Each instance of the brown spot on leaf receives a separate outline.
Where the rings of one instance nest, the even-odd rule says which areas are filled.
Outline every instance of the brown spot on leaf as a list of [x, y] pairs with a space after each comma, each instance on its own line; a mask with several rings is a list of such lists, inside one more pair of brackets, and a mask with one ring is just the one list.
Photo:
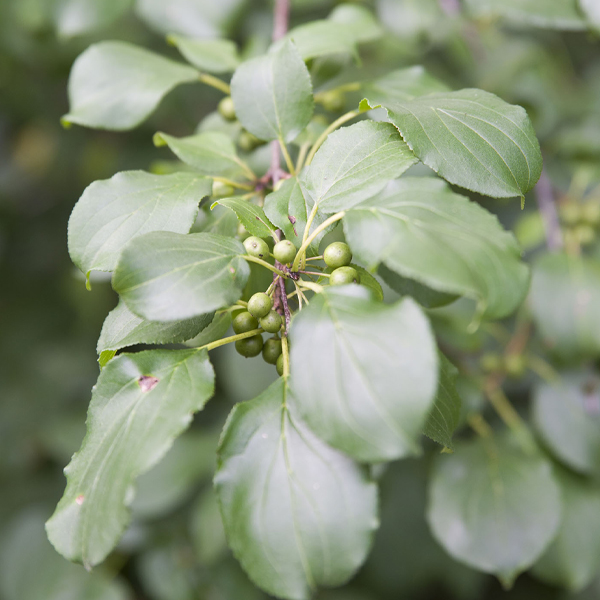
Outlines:
[[294, 216], [290, 215], [288, 215], [288, 218], [291, 224], [295, 235], [298, 236], [296, 229], [294, 226], [297, 220]]
[[138, 379], [138, 383], [142, 391], [145, 392], [151, 391], [159, 383], [159, 379], [153, 376], [144, 375]]
[[84, 501], [85, 498], [83, 494], [76, 496], [76, 500], [75, 500], [78, 505], [82, 505]]

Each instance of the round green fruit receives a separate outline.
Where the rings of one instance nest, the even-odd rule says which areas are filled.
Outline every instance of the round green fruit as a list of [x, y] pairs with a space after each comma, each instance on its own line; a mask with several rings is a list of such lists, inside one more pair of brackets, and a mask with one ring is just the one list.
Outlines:
[[334, 269], [350, 265], [352, 258], [352, 253], [350, 248], [345, 242], [335, 242], [327, 246], [323, 254], [323, 259], [327, 266]]
[[288, 240], [283, 240], [274, 245], [273, 254], [276, 260], [283, 264], [287, 264], [292, 262], [296, 256], [297, 252], [296, 248], [292, 242]]
[[244, 311], [240, 313], [233, 319], [232, 324], [233, 329], [236, 334], [244, 333], [258, 328], [258, 320], [247, 311]]
[[480, 361], [480, 365], [483, 371], [490, 373], [495, 372], [501, 371], [503, 367], [503, 361], [501, 356], [495, 353], [486, 353], [481, 357]]
[[220, 101], [218, 105], [218, 111], [224, 119], [228, 121], [232, 121], [236, 120], [236, 116], [234, 104], [232, 99], [229, 95]]
[[261, 292], [255, 294], [249, 299], [248, 304], [248, 310], [252, 315], [258, 319], [260, 319], [268, 315], [271, 310], [272, 306], [272, 301], [270, 297], [266, 294]]
[[284, 358], [282, 353], [277, 359], [276, 364], [276, 369], [279, 376], [283, 376], [284, 370]]
[[248, 254], [249, 255], [257, 258], [266, 259], [270, 256], [269, 248], [266, 242], [262, 239], [256, 236], [250, 236], [244, 240], [243, 244]]
[[344, 285], [354, 283], [360, 283], [360, 278], [358, 272], [352, 267], [347, 266], [343, 266], [334, 270], [331, 274], [329, 281], [330, 285]]
[[262, 351], [262, 355], [264, 360], [269, 364], [275, 365], [277, 362], [279, 357], [282, 356], [282, 341], [278, 338], [268, 338], [264, 344]]
[[245, 152], [250, 152], [260, 145], [261, 141], [255, 136], [251, 133], [245, 130], [240, 133], [238, 140], [238, 144], [241, 150]]
[[255, 357], [259, 355], [263, 348], [263, 337], [259, 334], [254, 335], [254, 336], [236, 341], [235, 346], [236, 351], [241, 355], [247, 358]]
[[228, 197], [232, 196], [235, 192], [234, 188], [230, 185], [224, 183], [220, 181], [214, 181], [212, 188], [212, 197], [217, 198]]
[[321, 95], [320, 100], [321, 105], [327, 110], [333, 112], [338, 112], [342, 111], [345, 107], [346, 103], [344, 95], [340, 92], [331, 90], [326, 92]]
[[520, 354], [513, 354], [515, 353], [505, 356], [504, 363], [504, 367], [507, 375], [512, 378], [519, 378], [523, 376], [526, 370], [527, 366], [527, 362], [524, 356]]
[[281, 315], [274, 310], [270, 310], [270, 312], [264, 317], [260, 319], [260, 326], [265, 332], [270, 333], [278, 333], [282, 325], [283, 321]]

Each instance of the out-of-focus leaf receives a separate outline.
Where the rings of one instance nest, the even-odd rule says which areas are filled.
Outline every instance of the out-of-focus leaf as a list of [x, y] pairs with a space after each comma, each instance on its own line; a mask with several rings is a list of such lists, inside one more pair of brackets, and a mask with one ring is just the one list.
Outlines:
[[366, 7], [356, 4], [344, 3], [336, 6], [327, 19], [336, 23], [344, 24], [359, 43], [372, 41], [382, 36], [383, 32], [382, 28], [372, 13]]
[[133, 0], [57, 0], [55, 7], [55, 23], [57, 32], [60, 36], [67, 37], [82, 35], [107, 26], [129, 10], [133, 4]]
[[280, 597], [299, 600], [308, 599], [315, 587], [340, 585], [352, 575], [366, 557], [374, 530], [378, 525], [377, 514], [376, 487], [368, 478], [365, 470], [354, 463], [347, 457], [324, 444], [291, 412], [287, 404], [289, 392], [284, 378], [280, 378], [255, 400], [237, 405], [229, 416], [220, 443], [215, 484], [229, 544], [252, 580], [268, 592]]
[[166, 94], [179, 84], [196, 81], [199, 73], [194, 68], [172, 61], [152, 52], [125, 42], [107, 41], [90, 46], [75, 60], [69, 79], [70, 112], [62, 117], [63, 123], [68, 124], [72, 123], [94, 128], [118, 130], [126, 130], [137, 126], [151, 114]]
[[129, 508], [135, 479], [160, 460], [176, 438], [188, 425], [194, 413], [202, 408], [214, 392], [214, 375], [206, 350], [152, 350], [129, 355], [123, 354], [109, 362], [102, 371], [93, 392], [88, 414], [87, 433], [80, 450], [65, 469], [67, 487], [53, 515], [46, 524], [47, 535], [55, 548], [65, 557], [91, 567], [101, 562], [116, 545], [130, 519]]
[[556, 383], [539, 383], [534, 390], [532, 412], [533, 421], [545, 444], [557, 458], [576, 471], [590, 475], [600, 475], [600, 379], [595, 373], [582, 371], [564, 372]]
[[557, 533], [560, 524], [561, 510], [560, 490], [553, 476], [550, 462], [540, 455], [523, 453], [509, 438], [496, 436], [492, 439], [478, 440], [456, 444], [454, 454], [438, 454], [431, 478], [427, 517], [434, 536], [452, 557], [482, 571], [495, 574], [507, 585], [511, 584], [519, 573], [531, 566], [542, 554]]
[[44, 514], [40, 509], [30, 508], [18, 514], [3, 532], [0, 553], [0, 592], [4, 600], [126, 600], [131, 597], [124, 585], [118, 580], [113, 580], [101, 571], [87, 572], [80, 566], [69, 563], [57, 554], [46, 539], [44, 528]]
[[595, 0], [579, 0], [579, 5], [582, 10], [590, 23], [596, 30], [600, 29], [600, 4]]
[[600, 568], [600, 521], [597, 517], [600, 513], [600, 486], [596, 483], [574, 475], [564, 469], [555, 469], [555, 475], [561, 489], [563, 509], [562, 521], [557, 535], [543, 555], [533, 567], [532, 573], [541, 580], [550, 584], [565, 587], [574, 592], [579, 591], [588, 586], [597, 575]]
[[212, 566], [227, 552], [227, 543], [221, 515], [216, 495], [212, 487], [207, 487], [199, 496], [192, 510], [192, 518], [190, 526], [190, 532], [197, 557], [202, 565]]
[[529, 303], [533, 318], [548, 348], [556, 355], [567, 360], [573, 360], [579, 357], [595, 357], [600, 355], [600, 262], [592, 257], [576, 257], [562, 253], [542, 254], [533, 264]]
[[191, 38], [179, 35], [171, 35], [167, 38], [169, 43], [176, 46], [183, 56], [193, 65], [202, 71], [212, 73], [226, 73], [233, 72], [241, 62], [238, 52], [236, 44], [230, 40], [220, 39], [199, 39]]

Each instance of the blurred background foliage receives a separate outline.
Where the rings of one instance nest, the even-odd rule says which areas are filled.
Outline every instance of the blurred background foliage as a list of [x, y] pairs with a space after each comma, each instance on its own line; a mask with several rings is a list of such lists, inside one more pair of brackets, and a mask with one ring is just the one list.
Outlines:
[[[153, 148], [152, 135], [157, 129], [185, 136], [214, 111], [220, 95], [207, 87], [185, 86], [174, 91], [143, 126], [128, 134], [61, 128], [59, 117], [67, 111], [67, 79], [73, 59], [92, 42], [108, 38], [130, 41], [177, 58], [176, 52], [165, 44], [165, 34], [175, 32], [198, 37], [232, 36], [247, 57], [264, 51], [270, 42], [273, 6], [261, 0], [0, 0], [0, 469], [0, 599], [5, 600], [194, 600], [249, 600], [267, 597], [251, 585], [227, 550], [210, 482], [218, 433], [233, 403], [251, 398], [273, 378], [273, 368], [242, 359], [228, 346], [215, 352], [218, 393], [160, 464], [140, 479], [133, 507], [134, 521], [115, 553], [91, 575], [61, 558], [47, 542], [43, 527], [65, 485], [62, 469], [83, 438], [86, 408], [98, 371], [94, 347], [104, 318], [117, 302], [107, 278], [95, 277], [91, 294], [67, 255], [66, 226], [73, 205], [87, 184], [125, 169], [167, 170], [166, 151]], [[569, 2], [547, 4], [564, 6], [540, 19], [533, 1], [531, 14], [515, 13], [512, 2], [440, 0], [374, 0], [362, 3], [379, 16], [386, 35], [362, 47], [360, 65], [345, 56], [314, 60], [310, 66], [317, 91], [417, 63], [454, 88], [480, 87], [527, 108], [542, 144], [547, 173], [560, 206], [565, 241], [588, 254], [591, 274], [583, 286], [600, 313], [600, 248], [595, 239], [600, 213], [581, 216], [582, 201], [595, 206], [600, 200], [600, 46], [598, 36]], [[355, 579], [343, 589], [319, 593], [319, 600], [492, 599], [586, 600], [600, 597], [600, 582], [574, 594], [540, 582], [552, 580], [552, 569], [540, 567], [519, 578], [512, 591], [503, 591], [496, 580], [453, 562], [434, 541], [424, 519], [427, 468], [438, 449], [430, 445], [421, 459], [405, 460], [380, 470], [382, 523], [371, 557]], [[495, 329], [489, 325], [467, 335], [468, 312], [461, 301], [430, 313], [439, 337], [450, 356], [471, 365], [502, 348], [494, 339], [518, 327], [522, 314]], [[516, 201], [479, 200], [515, 231], [529, 258], [544, 254], [544, 227], [532, 195], [522, 212]], [[583, 343], [572, 330], [549, 333], [567, 353], [556, 352], [535, 337], [532, 343], [557, 366], [591, 369], [599, 352], [599, 316], [590, 315], [591, 338]], [[543, 334], [578, 292], [554, 264], [546, 274], [534, 308]], [[534, 375], [519, 373], [507, 389], [520, 410], [526, 411], [533, 386], [539, 402], [550, 401]], [[337, 3], [332, 0], [292, 0], [292, 24], [327, 16]], [[460, 381], [465, 414], [483, 402], [467, 378]], [[569, 437], [564, 439], [564, 463], [574, 466]], [[594, 421], [589, 444], [598, 443], [598, 426]], [[346, 98], [348, 110], [360, 99], [349, 94]], [[265, 160], [260, 148], [253, 160]]]

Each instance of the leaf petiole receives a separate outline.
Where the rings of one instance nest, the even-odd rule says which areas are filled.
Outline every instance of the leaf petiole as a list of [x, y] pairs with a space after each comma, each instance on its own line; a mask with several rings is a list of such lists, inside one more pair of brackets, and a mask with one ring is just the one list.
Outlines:
[[310, 165], [317, 151], [327, 138], [329, 134], [346, 122], [359, 115], [361, 111], [357, 110], [353, 110], [343, 115], [331, 123], [319, 137], [311, 149], [306, 159], [305, 166]]
[[257, 329], [227, 337], [210, 343], [200, 347], [196, 350], [206, 349], [208, 351], [224, 345], [254, 336], [263, 332], [263, 328], [257, 328]]
[[259, 258], [248, 255], [241, 255], [247, 261], [253, 262], [260, 265], [278, 275], [284, 279], [287, 275], [282, 271], [269, 264], [269, 263]]
[[206, 73], [199, 72], [199, 80], [207, 85], [216, 89], [228, 95], [230, 94], [230, 85], [218, 78]]

